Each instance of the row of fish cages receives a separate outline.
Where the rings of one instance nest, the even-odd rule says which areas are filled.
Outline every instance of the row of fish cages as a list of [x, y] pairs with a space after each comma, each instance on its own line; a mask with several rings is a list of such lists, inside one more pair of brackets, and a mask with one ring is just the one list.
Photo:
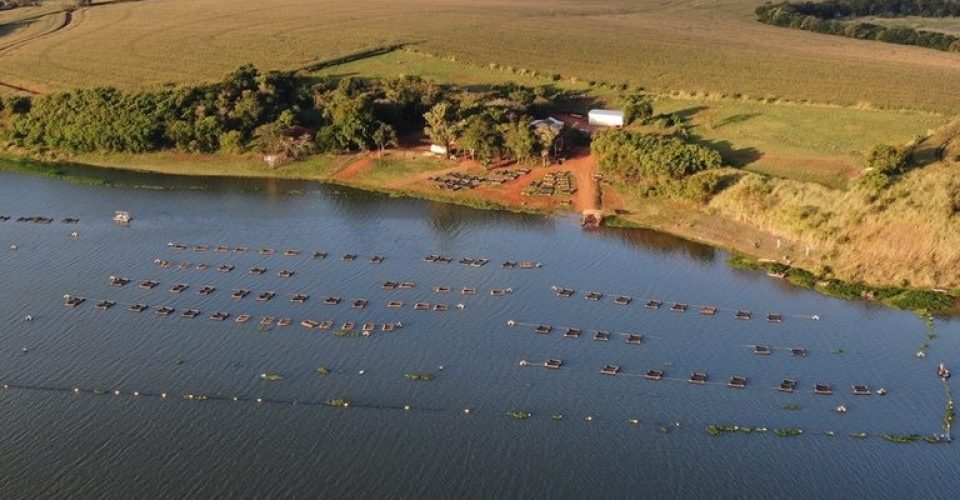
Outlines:
[[[451, 257], [438, 254], [428, 254], [422, 258], [422, 262], [433, 264], [449, 264], [455, 261], [460, 265], [471, 267], [482, 267], [490, 263], [490, 259], [482, 258], [465, 257], [457, 259]], [[538, 269], [544, 267], [540, 262], [528, 261], [517, 261], [505, 260], [499, 266], [506, 269]]]
[[[534, 333], [540, 335], [549, 335], [555, 331], [561, 331], [563, 338], [574, 339], [579, 339], [585, 332], [582, 328], [572, 327], [568, 327], [556, 328], [548, 324], [531, 324], [518, 322], [514, 320], [509, 320], [506, 325], [513, 327], [520, 325], [528, 326], [532, 326]], [[626, 332], [617, 334], [625, 343], [633, 345], [639, 345], [643, 343], [646, 337], [643, 334]], [[611, 340], [614, 336], [610, 331], [604, 330], [587, 330], [586, 333], [592, 336], [593, 340], [601, 342], [606, 342]]]
[[[644, 309], [657, 310], [664, 308], [675, 313], [685, 313], [693, 307], [701, 316], [715, 316], [725, 308], [709, 305], [694, 305], [678, 302], [667, 304], [663, 301], [655, 299], [647, 299], [643, 304]], [[577, 295], [576, 289], [554, 286], [552, 290], [557, 297], [566, 298], [571, 298]], [[746, 321], [752, 319], [754, 315], [749, 309], [730, 309], [734, 319]], [[614, 295], [613, 302], [619, 306], [628, 306], [634, 303], [634, 297], [627, 295]], [[584, 299], [589, 302], [597, 302], [602, 300], [605, 296], [604, 292], [588, 291], [583, 294]], [[780, 313], [769, 313], [765, 315], [766, 321], [772, 323], [783, 323], [785, 316]], [[807, 319], [819, 320], [819, 315], [803, 316]]]
[[[49, 224], [53, 223], [55, 219], [51, 217], [41, 216], [19, 216], [14, 219], [14, 217], [9, 215], [0, 215], [0, 222], [14, 221], [18, 223]], [[80, 218], [66, 217], [59, 220], [63, 224], [75, 224], [79, 223]]]
[[[191, 245], [172, 242], [167, 244], [168, 249], [179, 251], [190, 250], [200, 253], [204, 253], [209, 251], [223, 254], [232, 253], [238, 254], [255, 253], [261, 256], [271, 256], [278, 255], [286, 257], [300, 257], [304, 253], [298, 249], [290, 249], [278, 250], [266, 247], [255, 249], [243, 246], [233, 247], [222, 245], [212, 247], [204, 244]], [[312, 260], [325, 260], [330, 256], [329, 252], [320, 250], [310, 251], [309, 255]], [[360, 255], [353, 253], [347, 253], [340, 256], [338, 260], [345, 261], [356, 261], [360, 259]], [[383, 255], [377, 254], [367, 258], [368, 262], [374, 264], [380, 264], [387, 258]]]
[[474, 189], [483, 186], [499, 186], [515, 180], [524, 175], [529, 174], [530, 169], [526, 168], [509, 168], [505, 169], [495, 169], [485, 174], [479, 175], [457, 172], [453, 172], [437, 176], [432, 176], [428, 178], [438, 189], [451, 191], [468, 190]]
[[569, 171], [561, 171], [563, 172], [549, 173], [545, 174], [541, 179], [535, 181], [523, 191], [523, 195], [534, 196], [566, 196], [574, 194], [577, 190], [574, 175]]

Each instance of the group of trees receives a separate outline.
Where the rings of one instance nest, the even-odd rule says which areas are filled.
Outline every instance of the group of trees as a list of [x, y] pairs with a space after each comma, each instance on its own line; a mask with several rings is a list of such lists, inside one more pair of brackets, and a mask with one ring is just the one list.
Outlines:
[[886, 144], [879, 144], [872, 147], [865, 155], [866, 167], [864, 174], [860, 176], [859, 182], [870, 191], [878, 191], [892, 184], [894, 176], [904, 173], [908, 164], [909, 151]]
[[960, 2], [949, 0], [830, 0], [825, 2], [779, 3], [760, 6], [755, 10], [758, 20], [767, 24], [828, 34], [907, 45], [912, 45], [944, 51], [960, 53], [960, 37], [944, 33], [915, 29], [905, 26], [882, 26], [877, 24], [843, 20], [859, 16], [900, 17], [905, 16], [939, 17], [960, 15]]
[[262, 72], [247, 64], [230, 73], [223, 81], [201, 86], [145, 92], [130, 92], [108, 87], [77, 90], [34, 97], [9, 97], [0, 99], [0, 137], [19, 146], [37, 149], [49, 148], [78, 152], [106, 151], [139, 153], [164, 149], [209, 153], [220, 151], [238, 153], [253, 150], [275, 157], [295, 160], [313, 152], [341, 152], [396, 146], [401, 135], [425, 131], [434, 143], [448, 147], [454, 143], [485, 164], [506, 155], [522, 161], [555, 145], [556, 131], [529, 127], [531, 111], [547, 112], [562, 94], [548, 87], [532, 88], [511, 84], [497, 86], [482, 92], [465, 92], [416, 77], [406, 76], [370, 81], [348, 78], [337, 81], [313, 78], [286, 72]]
[[637, 187], [643, 194], [677, 194], [703, 202], [702, 197], [712, 195], [722, 182], [722, 178], [707, 171], [721, 167], [722, 156], [717, 151], [707, 147], [687, 142], [677, 136], [646, 133], [628, 129], [611, 129], [594, 134], [590, 149], [596, 155], [600, 172], [620, 182]]

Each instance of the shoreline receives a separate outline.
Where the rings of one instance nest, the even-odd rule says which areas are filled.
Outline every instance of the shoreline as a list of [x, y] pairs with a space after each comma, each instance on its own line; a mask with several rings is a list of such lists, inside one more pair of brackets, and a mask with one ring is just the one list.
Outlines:
[[[650, 223], [646, 218], [631, 211], [625, 215], [617, 213], [609, 215], [604, 225], [611, 229], [641, 229], [658, 232], [721, 250], [731, 255], [726, 264], [737, 269], [766, 272], [768, 276], [783, 279], [796, 286], [840, 299], [873, 302], [897, 309], [914, 311], [924, 317], [934, 314], [950, 316], [960, 315], [960, 301], [955, 292], [941, 293], [930, 290], [867, 284], [836, 279], [819, 280], [808, 270], [800, 266], [788, 265], [749, 251], [696, 230], [699, 224], [691, 223], [669, 225]], [[390, 197], [403, 197], [457, 205], [483, 210], [494, 210], [552, 217], [575, 213], [572, 203], [567, 209], [542, 207], [516, 206], [462, 193], [450, 195], [428, 193], [424, 190], [382, 186], [367, 182], [352, 182], [348, 179], [337, 179], [336, 174], [350, 163], [344, 160], [335, 171], [306, 173], [296, 172], [268, 171], [263, 168], [248, 171], [234, 170], [186, 173], [148, 165], [107, 165], [77, 161], [51, 161], [11, 155], [3, 152], [0, 156], [0, 171], [4, 170], [57, 179], [80, 185], [122, 186], [145, 190], [150, 186], [118, 184], [65, 171], [70, 168], [137, 173], [151, 175], [168, 175], [183, 178], [226, 178], [315, 182], [330, 186], [336, 186], [376, 193]], [[791, 279], [787, 273], [802, 275], [803, 279]], [[613, 195], [618, 198], [622, 194], [614, 191]], [[614, 187], [605, 185], [604, 192]], [[898, 297], [907, 297], [902, 301], [894, 300]]]

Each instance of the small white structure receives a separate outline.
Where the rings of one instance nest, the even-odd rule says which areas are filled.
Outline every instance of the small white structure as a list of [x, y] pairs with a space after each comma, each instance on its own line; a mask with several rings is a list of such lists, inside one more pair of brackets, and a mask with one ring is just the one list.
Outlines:
[[594, 126], [599, 126], [622, 127], [624, 124], [623, 112], [619, 110], [595, 109], [588, 112], [588, 124]]
[[554, 129], [555, 131], [560, 132], [565, 126], [564, 122], [551, 116], [543, 119], [535, 120], [530, 123], [531, 127], [536, 128], [542, 125], [548, 126]]
[[446, 156], [448, 152], [447, 147], [440, 145], [434, 144], [430, 144], [430, 152], [437, 155]]

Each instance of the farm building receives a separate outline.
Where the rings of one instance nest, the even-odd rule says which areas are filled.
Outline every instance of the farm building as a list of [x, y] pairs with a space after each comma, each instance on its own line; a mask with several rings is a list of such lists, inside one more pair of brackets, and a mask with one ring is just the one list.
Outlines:
[[589, 125], [598, 126], [620, 127], [624, 125], [623, 112], [618, 110], [596, 109], [588, 111], [588, 121]]

